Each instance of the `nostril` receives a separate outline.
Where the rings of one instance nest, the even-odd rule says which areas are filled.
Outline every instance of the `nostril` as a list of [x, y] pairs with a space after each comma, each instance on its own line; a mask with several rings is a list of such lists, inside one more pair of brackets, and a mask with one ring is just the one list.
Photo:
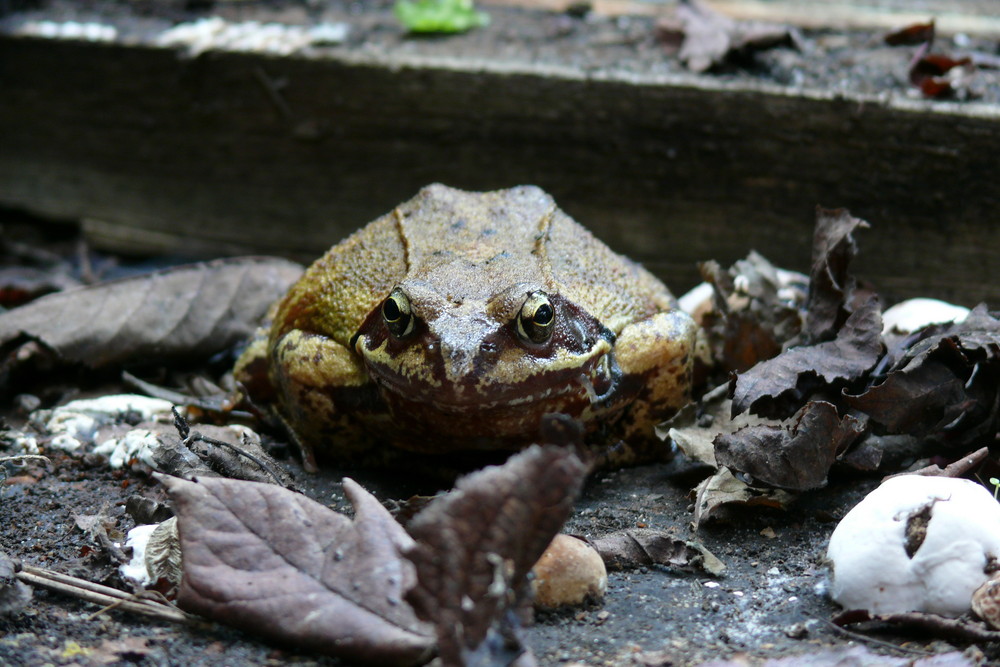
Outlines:
[[498, 344], [491, 342], [482, 342], [479, 347], [481, 353], [485, 355], [493, 355], [497, 353], [498, 349]]

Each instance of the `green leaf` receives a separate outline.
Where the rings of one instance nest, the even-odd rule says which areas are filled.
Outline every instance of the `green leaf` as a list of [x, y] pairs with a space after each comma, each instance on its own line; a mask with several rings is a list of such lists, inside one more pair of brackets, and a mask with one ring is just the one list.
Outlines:
[[488, 24], [489, 19], [488, 15], [475, 9], [471, 0], [397, 0], [394, 9], [396, 16], [410, 32], [425, 33], [459, 33]]

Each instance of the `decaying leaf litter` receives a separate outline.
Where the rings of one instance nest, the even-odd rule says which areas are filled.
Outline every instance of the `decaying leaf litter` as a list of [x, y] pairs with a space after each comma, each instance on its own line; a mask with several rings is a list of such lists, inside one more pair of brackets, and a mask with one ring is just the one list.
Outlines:
[[[789, 507], [789, 517], [817, 499], [808, 492], [826, 485], [829, 474], [844, 476], [846, 471], [885, 472], [932, 454], [952, 461], [996, 437], [998, 325], [985, 307], [977, 308], [964, 323], [937, 325], [906, 336], [883, 339], [876, 294], [851, 276], [849, 265], [856, 248], [855, 233], [866, 225], [843, 211], [819, 211], [809, 291], [779, 286], [778, 272], [756, 253], [727, 272], [710, 263], [702, 270], [715, 291], [711, 312], [705, 316], [708, 344], [720, 369], [744, 369], [700, 408], [694, 406], [665, 427], [684, 454], [666, 468], [616, 472], [590, 482], [568, 527], [599, 543], [621, 538], [640, 566], [663, 583], [659, 595], [679, 584], [709, 592], [718, 590], [703, 569], [693, 576], [679, 571], [703, 556], [700, 540], [708, 530], [718, 534], [739, 530], [712, 520], [730, 518], [745, 524], [767, 521], [763, 534], [778, 537], [786, 520], [766, 508]], [[523, 561], [508, 580], [522, 582], [493, 600], [492, 613], [474, 604], [478, 622], [460, 623], [455, 619], [471, 611], [462, 605], [463, 586], [445, 576], [432, 595], [412, 604], [427, 618], [446, 618], [433, 642], [427, 620], [413, 620], [419, 655], [437, 643], [453, 665], [486, 652], [494, 661], [520, 654], [515, 621], [499, 611], [523, 606]], [[599, 501], [603, 490], [639, 474], [627, 488], [652, 490], [642, 501], [654, 508], [669, 495], [678, 496], [678, 481], [706, 477], [697, 488], [693, 515], [675, 503], [672, 530], [651, 532], [660, 545], [659, 566], [649, 563], [647, 512], [662, 514], [667, 507], [649, 510], [640, 502], [617, 514]], [[635, 570], [613, 582], [604, 607], [543, 616], [529, 631], [545, 643], [547, 632], [563, 624], [593, 625], [613, 636], [621, 631], [617, 595], [627, 597], [648, 587], [629, 585]], [[692, 655], [664, 624], [657, 634], [660, 653], [638, 644], [617, 656], [583, 644], [557, 658], [596, 656], [619, 661], [629, 652], [645, 661]], [[16, 334], [5, 336], [5, 342], [34, 350], [47, 334], [16, 323], [14, 311], [2, 317]], [[745, 623], [722, 633], [724, 647], [703, 642], [701, 657], [730, 653], [745, 643]], [[781, 633], [809, 637], [823, 617], [797, 615], [800, 629], [792, 621]], [[804, 576], [813, 588], [823, 580], [815, 544]], [[592, 530], [594, 514], [609, 514], [600, 533], [619, 523], [619, 538], [605, 537]], [[987, 642], [992, 636], [967, 624], [964, 636]], [[473, 627], [472, 636], [441, 636], [441, 630]], [[118, 472], [124, 480], [141, 474], [142, 463]], [[693, 519], [703, 530], [687, 536], [682, 525]], [[31, 479], [45, 480], [45, 467], [29, 467]], [[460, 541], [437, 546], [440, 553], [458, 552]], [[91, 548], [76, 561], [108, 557]], [[561, 487], [563, 502], [575, 495], [569, 482]], [[540, 552], [537, 546], [516, 553], [522, 559]], [[69, 359], [100, 358], [85, 349]], [[470, 509], [457, 510], [455, 520], [468, 521]], [[914, 624], [933, 627], [934, 621], [921, 616]], [[136, 290], [148, 290], [150, 282], [136, 279]], [[77, 461], [68, 455], [58, 465], [72, 467]], [[106, 580], [114, 580], [113, 567], [104, 566]], [[547, 527], [548, 535], [557, 530], [562, 518]], [[746, 349], [746, 340], [760, 342], [758, 349]], [[738, 555], [720, 552], [723, 564]], [[695, 448], [688, 443], [699, 440], [712, 446]], [[811, 589], [820, 607], [831, 607]], [[686, 415], [698, 426], [681, 425]], [[561, 492], [549, 479], [549, 493]], [[8, 357], [16, 370], [18, 354]], [[756, 569], [768, 562], [751, 561]], [[44, 299], [32, 308], [46, 308]]]

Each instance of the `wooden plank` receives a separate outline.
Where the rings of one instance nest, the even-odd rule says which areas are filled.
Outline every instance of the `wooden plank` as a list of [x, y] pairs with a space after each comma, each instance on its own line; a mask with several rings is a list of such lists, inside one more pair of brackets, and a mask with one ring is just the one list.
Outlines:
[[[734, 19], [762, 21], [815, 29], [854, 29], [887, 31], [911, 24], [935, 20], [938, 31], [944, 34], [962, 33], [989, 36], [1000, 35], [1000, 19], [996, 0], [943, 0], [916, 2], [909, 0], [705, 0], [704, 4]], [[591, 5], [595, 12], [606, 15], [669, 15], [678, 2], [666, 0], [592, 0]], [[483, 0], [482, 6], [516, 6], [562, 12], [578, 0]]]
[[684, 75], [635, 75], [518, 63], [341, 51], [319, 59], [216, 52], [185, 60], [169, 49], [0, 37], [0, 203], [52, 216], [90, 219], [89, 229], [108, 246], [136, 250], [129, 236], [141, 231], [142, 250], [219, 252], [260, 251], [310, 257], [434, 180], [469, 189], [491, 189], [532, 182], [549, 190], [566, 210], [616, 248], [645, 263], [680, 291], [696, 282], [695, 261], [713, 258], [729, 263], [754, 248], [784, 266], [806, 269], [814, 206], [845, 206], [874, 224], [863, 240], [861, 271], [889, 296], [931, 295], [970, 305], [984, 298], [1000, 304], [1000, 226], [995, 224], [1000, 198], [995, 159], [1000, 152], [1000, 114], [995, 107], [853, 97], [739, 85]]

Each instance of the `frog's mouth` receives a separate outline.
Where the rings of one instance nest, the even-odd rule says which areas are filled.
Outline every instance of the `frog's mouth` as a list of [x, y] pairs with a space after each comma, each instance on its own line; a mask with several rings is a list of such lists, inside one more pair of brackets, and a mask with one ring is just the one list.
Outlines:
[[452, 382], [443, 379], [443, 374], [415, 373], [404, 375], [387, 366], [371, 362], [367, 364], [370, 376], [390, 404], [419, 403], [433, 407], [442, 413], [453, 414], [487, 413], [507, 409], [524, 409], [530, 406], [546, 412], [574, 412], [569, 403], [577, 405], [576, 409], [593, 408], [597, 409], [612, 402], [617, 394], [621, 379], [621, 372], [610, 350], [603, 350], [573, 364], [566, 364], [561, 368], [546, 368], [520, 379], [510, 380], [510, 373], [497, 372], [479, 377], [475, 375]]

